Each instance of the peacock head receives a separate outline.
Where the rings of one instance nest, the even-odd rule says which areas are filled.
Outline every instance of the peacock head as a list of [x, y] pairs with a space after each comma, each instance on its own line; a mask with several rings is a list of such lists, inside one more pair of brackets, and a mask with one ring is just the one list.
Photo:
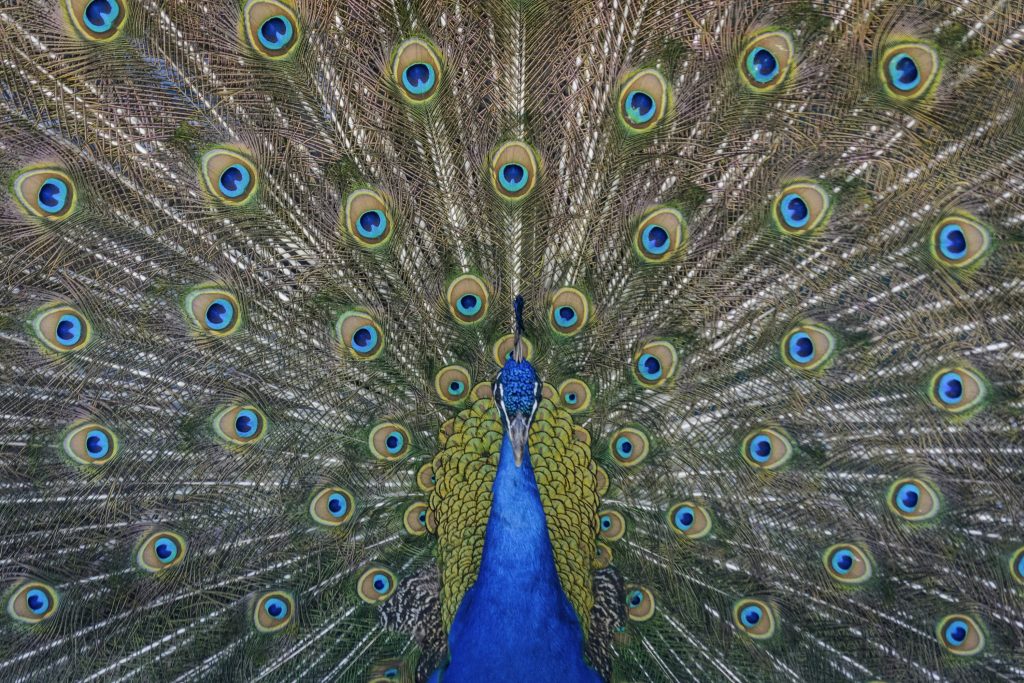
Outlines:
[[511, 442], [517, 468], [521, 466], [531, 424], [540, 400], [542, 385], [534, 368], [525, 357], [522, 339], [523, 324], [522, 320], [523, 300], [522, 296], [517, 296], [514, 303], [515, 321], [515, 330], [513, 350], [493, 384], [492, 393], [500, 412], [504, 430]]

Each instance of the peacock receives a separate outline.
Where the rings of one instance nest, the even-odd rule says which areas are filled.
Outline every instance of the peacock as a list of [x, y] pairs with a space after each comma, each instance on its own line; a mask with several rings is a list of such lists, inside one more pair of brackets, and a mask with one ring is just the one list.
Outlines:
[[379, 683], [902, 682], [1024, 681], [1024, 0], [4, 0], [0, 11], [0, 405], [0, 681], [351, 681]]

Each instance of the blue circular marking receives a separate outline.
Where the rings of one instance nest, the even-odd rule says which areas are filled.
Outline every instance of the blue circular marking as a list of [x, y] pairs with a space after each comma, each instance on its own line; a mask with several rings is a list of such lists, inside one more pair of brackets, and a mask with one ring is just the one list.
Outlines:
[[630, 607], [634, 608], [639, 606], [643, 603], [644, 599], [643, 593], [638, 590], [633, 590], [628, 594], [627, 598], [627, 602]]
[[449, 385], [448, 390], [450, 394], [454, 396], [458, 396], [462, 394], [465, 389], [465, 384], [458, 380], [452, 380]]
[[387, 227], [387, 218], [383, 211], [375, 209], [363, 212], [360, 216], [357, 222], [357, 232], [366, 239], [377, 239], [383, 235]]
[[747, 56], [746, 63], [747, 72], [757, 83], [762, 84], [768, 83], [778, 75], [779, 71], [778, 61], [770, 51], [762, 47], [757, 47], [749, 52]]
[[250, 173], [246, 167], [239, 163], [231, 165], [222, 172], [218, 181], [219, 190], [227, 197], [233, 199], [241, 196], [245, 193], [249, 186], [251, 179]]
[[742, 609], [740, 616], [741, 622], [749, 628], [757, 625], [763, 616], [763, 612], [761, 608], [752, 604]]
[[372, 583], [374, 590], [381, 594], [388, 592], [391, 586], [391, 581], [389, 577], [382, 573], [377, 573], [372, 578]]
[[695, 520], [695, 514], [693, 508], [689, 506], [683, 506], [676, 511], [673, 520], [675, 526], [682, 531], [688, 531], [692, 526]]
[[626, 436], [620, 436], [616, 441], [615, 445], [616, 453], [624, 459], [628, 459], [632, 457], [634, 449], [633, 443]]
[[276, 620], [280, 620], [286, 617], [288, 612], [288, 607], [286, 602], [278, 598], [270, 598], [264, 602], [264, 608], [268, 615]]
[[814, 359], [814, 346], [811, 338], [806, 332], [798, 332], [790, 336], [787, 347], [790, 358], [797, 363], [806, 364]]
[[389, 453], [395, 454], [401, 451], [404, 445], [404, 437], [401, 432], [395, 430], [388, 434], [385, 440], [385, 446]]
[[56, 336], [58, 343], [64, 346], [73, 346], [81, 340], [83, 332], [83, 327], [81, 319], [77, 315], [71, 314], [63, 314], [59, 319], [56, 328]]
[[570, 405], [574, 405], [578, 402], [578, 398], [576, 392], [570, 392], [565, 395], [565, 401]]
[[565, 328], [570, 327], [576, 323], [578, 319], [575, 309], [570, 306], [560, 306], [555, 310], [554, 320], [559, 327]]
[[896, 494], [896, 505], [902, 511], [908, 513], [913, 513], [916, 509], [918, 505], [920, 496], [920, 490], [917, 485], [910, 483], [904, 483], [898, 490]]
[[294, 28], [291, 20], [287, 17], [283, 15], [275, 15], [265, 20], [258, 29], [258, 37], [261, 44], [266, 48], [270, 50], [277, 51], [284, 49], [291, 41], [294, 35]]
[[104, 431], [97, 429], [93, 429], [88, 432], [86, 436], [86, 449], [89, 456], [94, 459], [102, 459], [109, 453], [110, 447], [109, 439], [107, 435]]
[[376, 347], [378, 339], [378, 334], [375, 328], [371, 325], [364, 325], [356, 330], [353, 335], [351, 344], [353, 349], [360, 353], [369, 353]]
[[176, 543], [172, 540], [168, 538], [160, 538], [154, 545], [154, 550], [157, 557], [163, 564], [168, 564], [174, 560], [178, 554], [178, 548]]
[[65, 209], [67, 203], [68, 189], [67, 184], [63, 181], [57, 178], [48, 178], [40, 187], [37, 198], [39, 207], [45, 212], [52, 214], [58, 213]]
[[511, 193], [517, 192], [523, 189], [529, 180], [529, 173], [523, 165], [514, 162], [505, 164], [500, 167], [498, 174], [499, 181], [502, 188]]
[[944, 632], [947, 642], [955, 646], [961, 645], [967, 638], [969, 631], [969, 625], [963, 620], [959, 619], [955, 619], [947, 625]]
[[234, 424], [237, 436], [244, 438], [248, 438], [254, 436], [257, 432], [259, 428], [259, 417], [253, 410], [243, 409], [237, 413]]
[[641, 355], [637, 362], [637, 368], [641, 376], [645, 379], [653, 381], [659, 379], [663, 373], [661, 363], [658, 358], [650, 354], [646, 353]]
[[206, 325], [213, 330], [222, 330], [228, 327], [232, 324], [234, 317], [234, 307], [226, 298], [218, 298], [209, 304], [206, 310], [205, 315]]
[[948, 224], [941, 229], [939, 236], [939, 245], [942, 255], [948, 259], [956, 261], [964, 258], [967, 254], [967, 240], [964, 232], [961, 226], [957, 224]]
[[463, 315], [468, 317], [476, 314], [482, 309], [482, 299], [474, 294], [465, 294], [458, 299], [456, 306], [459, 312]]
[[780, 203], [780, 209], [783, 220], [788, 227], [795, 229], [799, 229], [807, 225], [810, 219], [810, 211], [805, 201], [799, 194], [793, 193], [786, 194]]
[[45, 591], [38, 589], [30, 589], [27, 593], [26, 598], [26, 602], [30, 610], [37, 615], [45, 613], [49, 609], [51, 602], [50, 598]]
[[429, 92], [433, 88], [436, 81], [436, 76], [434, 68], [430, 65], [425, 63], [414, 63], [405, 68], [402, 74], [402, 84], [407, 91], [414, 95], [423, 95]]
[[644, 250], [649, 253], [655, 255], [661, 255], [667, 252], [671, 245], [670, 237], [667, 231], [662, 227], [655, 224], [650, 224], [642, 232], [642, 241]]
[[120, 6], [118, 0], [92, 0], [86, 7], [82, 17], [85, 24], [90, 30], [96, 33], [105, 33], [111, 29], [120, 14]]
[[626, 112], [627, 116], [633, 123], [640, 124], [648, 122], [655, 116], [657, 107], [655, 101], [648, 93], [638, 90], [629, 92], [626, 98]]
[[914, 59], [906, 53], [901, 52], [893, 56], [888, 63], [888, 72], [892, 85], [899, 90], [904, 91], [908, 91], [913, 89], [919, 85], [921, 80], [918, 67]]
[[951, 371], [943, 374], [938, 381], [937, 393], [941, 401], [948, 405], [954, 405], [960, 402], [963, 396], [963, 379], [960, 373], [955, 371]]
[[749, 457], [759, 463], [766, 463], [771, 457], [773, 448], [770, 437], [762, 434], [754, 437], [750, 442], [748, 448]]
[[848, 573], [853, 566], [855, 559], [853, 554], [848, 549], [840, 549], [833, 553], [830, 563], [833, 570], [838, 573], [844, 575]]
[[347, 498], [342, 494], [338, 492], [333, 492], [328, 498], [328, 502], [327, 504], [328, 510], [333, 517], [338, 518], [342, 517], [347, 513], [349, 506]]

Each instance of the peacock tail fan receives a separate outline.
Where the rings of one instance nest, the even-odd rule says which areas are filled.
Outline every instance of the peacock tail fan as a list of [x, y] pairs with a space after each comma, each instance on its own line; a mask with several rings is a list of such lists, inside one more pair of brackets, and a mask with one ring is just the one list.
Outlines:
[[608, 1], [18, 0], [0, 13], [0, 368], [0, 681], [673, 681], [1011, 681], [1024, 679], [1024, 10], [1022, 1], [626, 0]]

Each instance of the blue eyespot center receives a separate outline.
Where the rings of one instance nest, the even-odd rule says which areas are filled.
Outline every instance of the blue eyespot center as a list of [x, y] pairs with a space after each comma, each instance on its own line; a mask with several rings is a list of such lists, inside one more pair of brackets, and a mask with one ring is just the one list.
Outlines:
[[849, 550], [841, 549], [834, 553], [831, 560], [831, 566], [838, 574], [845, 574], [849, 572], [854, 563], [854, 556]]
[[255, 435], [259, 427], [259, 419], [255, 412], [249, 409], [245, 409], [238, 412], [235, 419], [235, 430], [238, 436], [243, 438], [247, 438]]
[[662, 375], [662, 368], [661, 363], [658, 358], [651, 354], [646, 353], [641, 355], [637, 363], [638, 370], [644, 379], [653, 380], [658, 380]]
[[938, 384], [938, 394], [940, 399], [943, 403], [952, 405], [959, 403], [963, 395], [963, 380], [959, 372], [947, 372], [940, 377]]
[[956, 224], [949, 224], [942, 228], [939, 237], [940, 249], [944, 257], [954, 260], [960, 260], [967, 254], [967, 240], [962, 227]]
[[774, 55], [768, 50], [762, 47], [757, 47], [748, 54], [747, 61], [747, 70], [751, 77], [757, 82], [763, 84], [768, 82], [775, 78], [779, 72], [778, 62]]
[[607, 515], [603, 515], [600, 520], [600, 525], [603, 530], [607, 530], [611, 528], [612, 524], [611, 518]]
[[55, 178], [50, 178], [43, 183], [38, 192], [38, 203], [41, 209], [48, 213], [57, 213], [61, 211], [65, 208], [67, 201], [68, 189], [66, 183], [59, 179]]
[[71, 314], [64, 314], [60, 318], [56, 327], [56, 335], [58, 342], [65, 346], [72, 346], [78, 343], [81, 339], [83, 332], [82, 320], [78, 316]]
[[633, 444], [627, 437], [623, 436], [617, 439], [615, 447], [618, 455], [626, 459], [632, 456], [634, 448]]
[[86, 438], [86, 449], [90, 457], [94, 459], [101, 459], [108, 454], [110, 447], [108, 436], [102, 431], [97, 429], [93, 429], [88, 432]]
[[901, 52], [891, 58], [888, 65], [889, 76], [894, 87], [902, 91], [909, 91], [916, 87], [921, 81], [919, 69], [914, 59], [907, 54]]
[[415, 95], [424, 95], [432, 89], [435, 83], [436, 79], [434, 68], [428, 64], [424, 63], [414, 63], [405, 68], [402, 75], [402, 83], [406, 90]]
[[799, 363], [806, 363], [814, 359], [814, 345], [810, 336], [804, 332], [797, 332], [790, 337], [788, 348], [791, 359]]
[[276, 15], [265, 20], [261, 25], [258, 32], [260, 43], [269, 50], [280, 50], [286, 47], [292, 40], [294, 33], [294, 28], [292, 23], [285, 15]]
[[404, 437], [399, 431], [391, 431], [385, 439], [385, 445], [388, 451], [393, 454], [399, 452], [404, 445]]
[[459, 312], [466, 316], [470, 316], [474, 315], [480, 311], [482, 307], [482, 302], [481, 298], [473, 294], [465, 294], [459, 298], [457, 305]]
[[372, 583], [374, 589], [379, 593], [385, 593], [390, 589], [391, 583], [390, 578], [386, 575], [382, 573], [378, 573], [373, 576]]
[[35, 614], [43, 614], [50, 608], [50, 598], [43, 590], [37, 589], [30, 589], [26, 596], [26, 602], [30, 610]]
[[761, 608], [756, 606], [746, 606], [741, 612], [741, 622], [748, 627], [753, 627], [759, 623], [763, 615]]
[[690, 529], [694, 523], [695, 517], [693, 507], [685, 506], [676, 511], [674, 518], [675, 526], [681, 530], [685, 531]]
[[397, 668], [392, 667], [388, 669], [384, 672], [384, 677], [389, 678], [397, 678], [400, 672]]
[[175, 559], [178, 553], [177, 545], [171, 539], [165, 538], [160, 538], [154, 545], [154, 551], [160, 561], [165, 564], [169, 563]]
[[626, 100], [626, 113], [628, 118], [633, 122], [637, 124], [642, 124], [651, 120], [656, 113], [656, 104], [654, 100], [648, 93], [639, 90], [635, 90], [628, 93]]
[[762, 463], [768, 461], [772, 454], [772, 443], [769, 437], [762, 434], [757, 436], [752, 439], [749, 445], [749, 453], [751, 458], [756, 461]]
[[573, 405], [577, 404], [578, 398], [575, 392], [571, 392], [566, 394], [565, 399], [568, 404]]
[[667, 252], [670, 247], [670, 240], [668, 232], [663, 227], [653, 224], [646, 227], [642, 234], [642, 238], [644, 250], [655, 255], [661, 255]]
[[636, 608], [643, 603], [644, 597], [642, 592], [638, 590], [633, 590], [635, 591], [631, 591], [627, 597], [627, 601], [630, 607]]
[[364, 325], [356, 330], [352, 338], [352, 348], [358, 352], [365, 353], [372, 351], [377, 344], [378, 336], [376, 329], [370, 325]]
[[97, 33], [103, 33], [108, 31], [112, 28], [120, 13], [120, 7], [117, 0], [92, 0], [86, 7], [83, 17], [84, 22], [89, 29]]
[[233, 199], [242, 196], [246, 191], [250, 183], [251, 177], [247, 168], [241, 164], [233, 164], [227, 168], [222, 172], [218, 182], [220, 191], [227, 197]]
[[576, 311], [570, 306], [561, 306], [556, 309], [555, 322], [560, 327], [569, 327], [576, 323], [578, 318]]
[[288, 614], [288, 608], [286, 603], [282, 600], [278, 598], [271, 598], [264, 603], [264, 608], [268, 615], [277, 621], [282, 619]]
[[361, 236], [370, 239], [375, 239], [381, 237], [384, 233], [387, 227], [387, 218], [381, 210], [374, 209], [363, 212], [360, 216], [357, 222], [357, 230]]
[[418, 519], [420, 523], [425, 525], [427, 520], [427, 514], [426, 510], [421, 510], [418, 516]]
[[345, 496], [340, 493], [334, 492], [328, 498], [327, 508], [331, 515], [337, 518], [345, 515], [348, 510], [348, 501]]
[[804, 199], [799, 195], [795, 193], [785, 195], [780, 204], [782, 217], [787, 226], [794, 229], [798, 229], [804, 227], [808, 222], [810, 218], [810, 211]]
[[222, 330], [228, 327], [232, 323], [234, 316], [234, 307], [229, 301], [223, 298], [218, 298], [209, 304], [205, 313], [205, 317], [207, 325], [210, 329], [217, 330]]
[[454, 380], [450, 382], [448, 389], [449, 389], [449, 393], [455, 396], [461, 395], [465, 387], [464, 383], [458, 380]]
[[951, 622], [946, 628], [945, 635], [948, 642], [956, 646], [961, 645], [966, 639], [969, 632], [969, 627], [963, 620], [957, 619]]
[[503, 165], [499, 170], [499, 181], [502, 187], [509, 192], [517, 192], [524, 188], [527, 183], [529, 178], [529, 174], [526, 168], [521, 164], [512, 162]]
[[918, 505], [920, 496], [920, 490], [918, 486], [910, 483], [905, 483], [897, 490], [896, 501], [897, 507], [904, 512], [909, 513], [913, 513], [916, 509]]

